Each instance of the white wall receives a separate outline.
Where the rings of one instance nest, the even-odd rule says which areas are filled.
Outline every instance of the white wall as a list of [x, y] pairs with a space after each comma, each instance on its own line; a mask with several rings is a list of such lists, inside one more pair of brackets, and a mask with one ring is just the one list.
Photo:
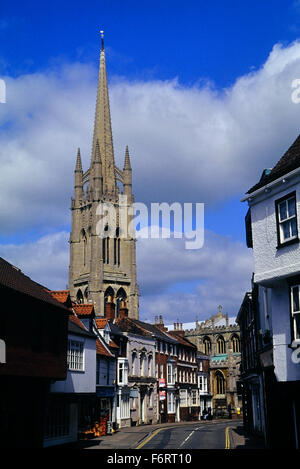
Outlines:
[[275, 201], [293, 191], [296, 190], [298, 225], [298, 232], [300, 232], [300, 181], [298, 176], [285, 185], [281, 184], [280, 186], [269, 193], [264, 193], [254, 198], [249, 204], [251, 208], [251, 213], [252, 229], [255, 281], [259, 283], [269, 284], [273, 281], [283, 276], [300, 273], [300, 247], [299, 243], [277, 249], [277, 233], [276, 224]]
[[62, 381], [57, 381], [52, 385], [50, 390], [51, 392], [66, 393], [96, 393], [96, 341], [92, 338], [82, 336], [78, 336], [74, 334], [69, 334], [67, 338], [74, 340], [79, 340], [84, 342], [84, 371], [68, 371], [66, 380]]

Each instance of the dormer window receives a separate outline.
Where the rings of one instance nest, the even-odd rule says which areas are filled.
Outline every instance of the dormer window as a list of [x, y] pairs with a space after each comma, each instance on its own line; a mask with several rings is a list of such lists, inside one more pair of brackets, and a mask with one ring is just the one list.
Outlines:
[[296, 204], [296, 193], [294, 192], [280, 199], [275, 202], [276, 206], [277, 233], [278, 239], [278, 247], [282, 247], [288, 243], [297, 241], [298, 239], [297, 217]]

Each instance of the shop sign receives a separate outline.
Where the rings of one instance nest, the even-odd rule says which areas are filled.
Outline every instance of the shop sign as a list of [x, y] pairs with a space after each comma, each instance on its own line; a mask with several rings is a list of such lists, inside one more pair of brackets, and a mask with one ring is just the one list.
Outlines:
[[139, 397], [138, 396], [138, 389], [134, 389], [136, 388], [130, 390], [130, 397], [135, 398]]
[[159, 381], [159, 387], [165, 387], [166, 385], [166, 383], [164, 378], [160, 378]]

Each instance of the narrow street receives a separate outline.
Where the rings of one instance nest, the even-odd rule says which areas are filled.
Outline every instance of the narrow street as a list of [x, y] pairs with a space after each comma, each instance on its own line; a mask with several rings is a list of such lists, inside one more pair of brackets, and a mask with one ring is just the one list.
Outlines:
[[[228, 428], [231, 426], [237, 427], [237, 423], [212, 422], [208, 422], [204, 424], [198, 423], [189, 423], [185, 426], [161, 429], [157, 430], [152, 437], [143, 444], [143, 442], [136, 448], [141, 449], [180, 449], [184, 450], [189, 449], [228, 449], [233, 445], [230, 441], [230, 435]], [[242, 423], [238, 425], [242, 428]]]
[[169, 450], [173, 449], [185, 451], [185, 450], [228, 449], [259, 449], [264, 448], [263, 441], [259, 438], [246, 436], [244, 432], [243, 422], [240, 420], [230, 420], [204, 422], [203, 421], [172, 424], [148, 425], [137, 427], [128, 427], [121, 429], [112, 435], [108, 435], [93, 439], [89, 441], [81, 441], [67, 446], [72, 448], [83, 449], [118, 450]]

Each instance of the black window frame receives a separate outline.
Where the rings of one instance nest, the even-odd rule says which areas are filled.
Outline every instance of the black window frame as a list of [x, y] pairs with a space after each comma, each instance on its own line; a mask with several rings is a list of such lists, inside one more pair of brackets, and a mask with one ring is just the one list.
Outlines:
[[[292, 192], [276, 200], [275, 201], [276, 226], [277, 236], [277, 249], [278, 249], [297, 243], [299, 243], [299, 235], [297, 215], [297, 202], [296, 191], [292, 191]], [[295, 212], [296, 224], [297, 234], [295, 238], [289, 239], [286, 241], [282, 241], [281, 239], [280, 230], [279, 209], [279, 205], [283, 202], [287, 200], [292, 198], [293, 196], [295, 199]]]

